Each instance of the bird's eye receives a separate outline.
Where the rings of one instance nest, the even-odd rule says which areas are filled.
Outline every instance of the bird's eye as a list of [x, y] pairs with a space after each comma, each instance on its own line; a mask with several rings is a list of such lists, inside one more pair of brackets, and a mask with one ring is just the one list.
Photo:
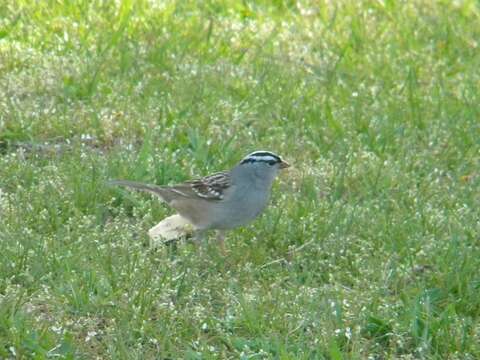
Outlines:
[[268, 164], [271, 166], [275, 165], [276, 163], [276, 161], [272, 160], [267, 162], [269, 163]]

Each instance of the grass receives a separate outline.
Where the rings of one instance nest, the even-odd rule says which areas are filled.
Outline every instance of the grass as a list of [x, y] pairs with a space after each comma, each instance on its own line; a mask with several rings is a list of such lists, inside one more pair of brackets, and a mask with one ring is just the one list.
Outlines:
[[[0, 3], [0, 311], [0, 358], [227, 359], [480, 359], [480, 225], [479, 221], [480, 109], [480, 8], [478, 2], [372, 1], [204, 1], [118, 1], [114, 2], [17, 0]], [[149, 249], [147, 230], [171, 211], [150, 196], [107, 188], [104, 181], [119, 178], [169, 184], [230, 167], [246, 153], [264, 148], [276, 151], [296, 166], [276, 182], [271, 206], [252, 226], [230, 232], [226, 243], [231, 253], [224, 259], [213, 244]]]

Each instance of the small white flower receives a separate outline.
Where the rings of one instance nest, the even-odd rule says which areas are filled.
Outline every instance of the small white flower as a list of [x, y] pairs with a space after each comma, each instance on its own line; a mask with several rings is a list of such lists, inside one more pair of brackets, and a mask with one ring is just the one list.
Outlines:
[[96, 331], [91, 331], [87, 332], [87, 337], [86, 335], [85, 341], [88, 342], [94, 337], [98, 334], [97, 333]]
[[62, 334], [63, 330], [64, 329], [60, 326], [51, 326], [51, 330], [57, 334]]

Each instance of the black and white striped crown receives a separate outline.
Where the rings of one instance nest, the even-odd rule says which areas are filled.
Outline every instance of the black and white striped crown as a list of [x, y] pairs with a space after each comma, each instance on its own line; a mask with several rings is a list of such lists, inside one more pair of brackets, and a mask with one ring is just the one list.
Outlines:
[[240, 163], [241, 164], [251, 163], [262, 162], [272, 165], [283, 162], [281, 158], [277, 155], [276, 154], [269, 151], [255, 151], [245, 157]]

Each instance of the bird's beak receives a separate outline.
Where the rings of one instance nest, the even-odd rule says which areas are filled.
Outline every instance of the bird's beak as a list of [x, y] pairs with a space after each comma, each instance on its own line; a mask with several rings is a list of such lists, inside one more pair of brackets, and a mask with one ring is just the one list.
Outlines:
[[279, 165], [280, 170], [281, 169], [285, 169], [290, 167], [290, 164], [289, 164], [283, 160], [282, 161]]

